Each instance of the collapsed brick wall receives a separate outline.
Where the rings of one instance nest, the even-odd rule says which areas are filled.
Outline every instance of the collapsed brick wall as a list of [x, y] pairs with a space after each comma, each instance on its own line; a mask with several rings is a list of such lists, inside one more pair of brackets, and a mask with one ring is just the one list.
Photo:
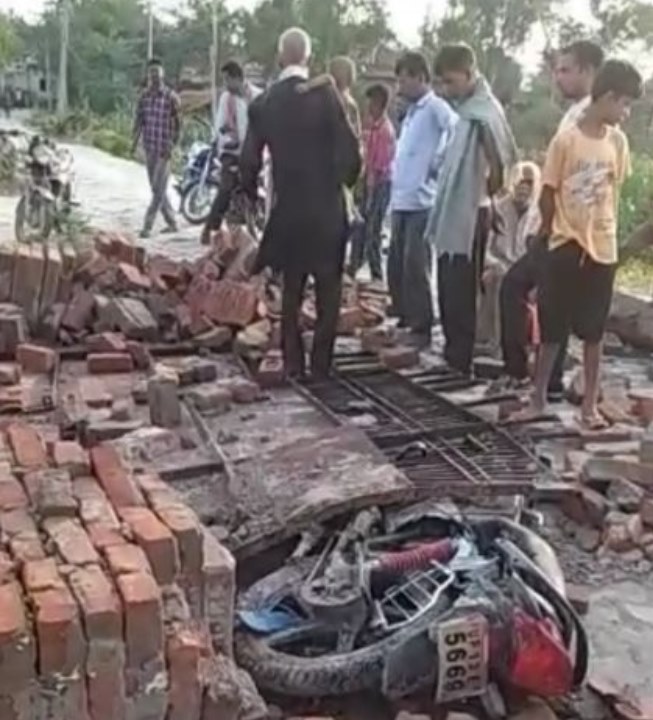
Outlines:
[[12, 423], [0, 435], [0, 719], [13, 720], [209, 720], [221, 706], [220, 718], [240, 718], [244, 702], [257, 703], [256, 692], [231, 661], [235, 563], [228, 551], [202, 527], [198, 519], [171, 488], [153, 474], [131, 476], [113, 445], [100, 445], [87, 452], [74, 442], [53, 442], [46, 447], [36, 428], [24, 423]]

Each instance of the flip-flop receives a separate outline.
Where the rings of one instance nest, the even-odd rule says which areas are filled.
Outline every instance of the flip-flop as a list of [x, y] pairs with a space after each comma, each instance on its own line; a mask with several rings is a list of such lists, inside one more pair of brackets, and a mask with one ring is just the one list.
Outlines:
[[610, 422], [602, 415], [598, 412], [592, 415], [580, 415], [579, 424], [583, 430], [591, 432], [598, 432], [608, 430], [611, 426]]
[[545, 411], [541, 412], [535, 411], [530, 407], [526, 407], [510, 415], [507, 419], [504, 424], [524, 424], [542, 422], [547, 421], [551, 419], [551, 415]]

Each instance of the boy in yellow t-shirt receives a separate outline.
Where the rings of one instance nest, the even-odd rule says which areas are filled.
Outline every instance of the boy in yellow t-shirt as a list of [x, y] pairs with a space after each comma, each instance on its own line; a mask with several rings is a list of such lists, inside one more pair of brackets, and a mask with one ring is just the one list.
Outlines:
[[598, 429], [606, 425], [597, 408], [602, 344], [602, 340], [611, 303], [617, 262], [617, 220], [620, 189], [630, 170], [629, 142], [618, 126], [628, 118], [632, 102], [642, 95], [642, 77], [630, 63], [613, 60], [605, 63], [598, 73], [593, 86], [591, 104], [582, 118], [554, 138], [549, 148], [542, 178], [543, 189], [540, 202], [542, 217], [541, 235], [550, 240], [541, 282], [538, 286], [538, 300], [542, 341], [538, 360], [532, 404], [526, 414], [538, 416], [545, 411], [548, 385], [559, 346], [571, 329], [584, 343], [585, 394], [582, 409], [582, 423], [588, 429]]

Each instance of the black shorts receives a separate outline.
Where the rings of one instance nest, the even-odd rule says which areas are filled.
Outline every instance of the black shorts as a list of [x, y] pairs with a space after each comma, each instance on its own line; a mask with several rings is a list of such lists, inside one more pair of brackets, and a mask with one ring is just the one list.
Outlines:
[[602, 339], [606, 326], [612, 300], [614, 283], [617, 266], [597, 263], [575, 242], [569, 242], [564, 245], [548, 252], [544, 260], [540, 282], [538, 286], [538, 311], [542, 341], [547, 344], [561, 344], [571, 332], [584, 341], [590, 343], [599, 343]]

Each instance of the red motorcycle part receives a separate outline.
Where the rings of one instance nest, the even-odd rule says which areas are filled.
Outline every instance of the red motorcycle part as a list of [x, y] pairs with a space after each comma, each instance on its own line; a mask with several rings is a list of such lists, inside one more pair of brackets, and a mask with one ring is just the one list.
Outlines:
[[449, 562], [453, 557], [456, 551], [456, 545], [450, 538], [439, 541], [423, 544], [409, 550], [385, 554], [373, 562], [373, 571], [388, 574], [399, 574], [428, 568], [434, 561], [443, 564]]
[[572, 659], [564, 644], [559, 630], [550, 619], [537, 620], [518, 608], [513, 615], [513, 660], [508, 680], [514, 686], [542, 697], [557, 697], [567, 694], [574, 688], [574, 669]]

